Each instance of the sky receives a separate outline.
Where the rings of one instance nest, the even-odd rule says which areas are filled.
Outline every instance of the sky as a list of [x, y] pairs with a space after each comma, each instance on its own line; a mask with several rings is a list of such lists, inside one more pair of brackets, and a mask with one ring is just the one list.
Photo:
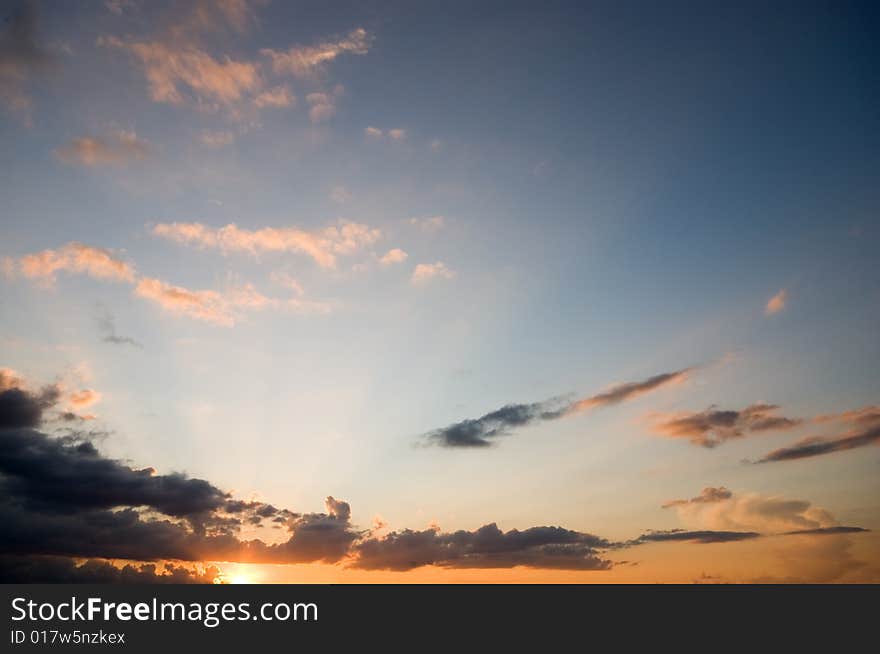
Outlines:
[[47, 2], [4, 2], [0, 43], [0, 485], [1, 489], [0, 579], [305, 582], [880, 582], [880, 269], [877, 265], [880, 129], [876, 8], [869, 3], [319, 2], [240, 0]]

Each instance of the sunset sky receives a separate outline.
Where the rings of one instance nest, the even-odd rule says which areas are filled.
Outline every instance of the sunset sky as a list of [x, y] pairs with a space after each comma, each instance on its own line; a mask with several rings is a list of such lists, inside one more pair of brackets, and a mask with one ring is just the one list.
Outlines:
[[139, 578], [280, 582], [880, 582], [880, 265], [880, 82], [876, 73], [878, 13], [871, 3], [326, 2], [93, 0], [3, 3], [0, 47], [0, 579], [14, 579]]

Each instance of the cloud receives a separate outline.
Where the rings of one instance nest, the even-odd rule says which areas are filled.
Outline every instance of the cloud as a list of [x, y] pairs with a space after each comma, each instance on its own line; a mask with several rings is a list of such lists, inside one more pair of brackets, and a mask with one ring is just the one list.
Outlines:
[[421, 263], [416, 266], [411, 277], [411, 283], [418, 285], [423, 284], [433, 279], [453, 279], [456, 275], [455, 271], [448, 268], [445, 263], [440, 261], [431, 264]]
[[138, 348], [143, 348], [142, 344], [133, 338], [119, 335], [116, 329], [115, 318], [105, 307], [99, 307], [98, 315], [96, 316], [96, 320], [101, 337], [102, 342], [118, 345], [127, 345]]
[[199, 140], [203, 145], [214, 148], [223, 147], [232, 144], [235, 140], [235, 133], [229, 130], [212, 130], [206, 129], [201, 131], [199, 136]]
[[660, 435], [671, 438], [685, 438], [695, 445], [707, 448], [713, 448], [731, 439], [744, 437], [749, 434], [792, 429], [804, 423], [801, 419], [784, 417], [775, 414], [780, 408], [776, 405], [757, 403], [740, 410], [721, 410], [711, 407], [701, 412], [683, 412], [669, 415], [659, 414], [654, 417], [653, 430]]
[[109, 250], [89, 246], [76, 242], [71, 242], [56, 250], [48, 249], [41, 252], [24, 256], [17, 260], [7, 259], [7, 269], [13, 273], [17, 273], [27, 278], [38, 280], [49, 285], [54, 284], [58, 272], [84, 274], [100, 280], [133, 282], [135, 278], [135, 271], [133, 266], [118, 258]]
[[278, 108], [295, 106], [296, 102], [296, 98], [292, 93], [289, 87], [282, 85], [266, 90], [260, 93], [255, 97], [254, 102], [255, 106], [259, 108]]
[[408, 258], [408, 254], [404, 251], [398, 248], [393, 248], [380, 258], [380, 263], [384, 265], [390, 265], [404, 262]]
[[761, 533], [753, 532], [702, 530], [691, 531], [687, 530], [676, 529], [661, 531], [653, 531], [643, 534], [628, 544], [635, 545], [656, 542], [691, 542], [701, 544], [710, 544], [742, 541], [761, 537]]
[[52, 63], [52, 59], [47, 49], [40, 44], [37, 37], [38, 25], [37, 3], [30, 1], [19, 2], [9, 14], [3, 16], [4, 29], [0, 36], [0, 103], [9, 111], [23, 116], [25, 123], [30, 125], [30, 110], [32, 106], [32, 99], [27, 89], [29, 80], [36, 74], [44, 73]]
[[174, 46], [158, 41], [131, 41], [113, 37], [101, 37], [97, 43], [102, 46], [124, 50], [136, 57], [142, 65], [148, 82], [151, 99], [156, 102], [179, 105], [189, 102], [201, 107], [206, 104], [232, 105], [259, 89], [262, 83], [258, 68], [255, 63], [234, 60], [228, 57], [218, 60], [196, 46]]
[[232, 326], [235, 320], [221, 294], [212, 290], [191, 291], [185, 288], [168, 284], [158, 279], [152, 278], [142, 278], [138, 283], [135, 289], [135, 294], [156, 303], [169, 312], [188, 316], [216, 324], [227, 326]]
[[785, 308], [787, 300], [787, 293], [786, 289], [782, 289], [770, 299], [765, 306], [765, 315], [772, 315], [780, 312]]
[[100, 401], [102, 397], [101, 393], [92, 389], [83, 389], [69, 394], [67, 400], [74, 408], [81, 409], [92, 405]]
[[594, 408], [617, 404], [626, 401], [630, 400], [668, 385], [672, 385], [681, 383], [688, 379], [694, 369], [688, 368], [673, 372], [659, 374], [644, 380], [616, 385], [604, 392], [576, 401], [567, 410], [572, 413], [590, 410]]
[[492, 440], [510, 433], [513, 428], [543, 421], [554, 420], [587, 410], [620, 403], [684, 379], [692, 372], [693, 367], [674, 372], [660, 374], [639, 382], [621, 384], [601, 393], [573, 401], [566, 401], [559, 398], [528, 404], [510, 404], [475, 419], [467, 419], [427, 433], [425, 437], [428, 442], [447, 447], [461, 447], [478, 448], [492, 445]]
[[111, 584], [212, 584], [222, 581], [220, 570], [217, 566], [202, 566], [198, 567], [167, 564], [160, 567], [153, 563], [114, 565], [109, 561], [92, 559], [79, 563], [72, 559], [62, 557], [42, 556], [0, 556], [0, 583], [56, 583], [73, 584], [88, 583]]
[[348, 202], [351, 198], [351, 194], [344, 186], [338, 185], [331, 188], [329, 195], [330, 199], [334, 202], [341, 204]]
[[815, 457], [859, 448], [880, 443], [880, 407], [870, 406], [833, 416], [821, 416], [816, 420], [820, 422], [836, 421], [849, 425], [850, 428], [833, 435], [808, 437], [800, 440], [789, 446], [773, 450], [756, 462], [760, 463], [786, 461]]
[[366, 137], [372, 140], [380, 140], [386, 137], [390, 140], [400, 142], [406, 140], [408, 136], [407, 130], [402, 128], [393, 128], [385, 130], [371, 126], [367, 126], [364, 131]]
[[425, 231], [430, 232], [434, 232], [442, 229], [445, 225], [445, 217], [441, 215], [434, 215], [436, 216], [420, 217], [413, 217], [408, 220], [409, 224], [419, 227]]
[[31, 391], [25, 388], [23, 380], [13, 371], [7, 368], [0, 368], [0, 429], [15, 429], [32, 428], [42, 424], [44, 412], [57, 404], [61, 397], [61, 389], [56, 385], [47, 385], [37, 391]]
[[326, 40], [314, 46], [294, 46], [285, 51], [279, 51], [271, 49], [263, 49], [259, 52], [270, 59], [273, 70], [278, 74], [288, 74], [298, 78], [310, 79], [319, 75], [327, 64], [344, 54], [363, 55], [367, 54], [373, 39], [372, 35], [362, 28], [356, 28], [343, 37]]
[[608, 542], [594, 535], [556, 527], [536, 527], [520, 531], [515, 529], [505, 532], [492, 523], [475, 530], [444, 533], [435, 528], [421, 531], [405, 530], [392, 532], [380, 538], [366, 538], [355, 543], [349, 566], [362, 569], [403, 571], [429, 565], [451, 568], [507, 568], [520, 566], [547, 569], [582, 570], [609, 570], [612, 566], [612, 562], [600, 557], [599, 549], [611, 546]]
[[321, 92], [315, 92], [307, 94], [306, 101], [310, 105], [309, 114], [310, 121], [315, 124], [325, 122], [334, 116], [336, 112], [335, 103], [335, 99], [332, 95]]
[[151, 147], [148, 141], [139, 138], [134, 132], [126, 131], [118, 131], [105, 136], [77, 138], [58, 148], [54, 152], [56, 157], [62, 162], [69, 165], [98, 166], [117, 166], [144, 159], [151, 153]]
[[688, 499], [679, 499], [670, 501], [663, 504], [661, 508], [669, 508], [679, 506], [683, 506], [691, 504], [701, 504], [719, 502], [732, 498], [733, 493], [724, 487], [705, 487], [698, 496]]
[[277, 228], [267, 227], [255, 230], [242, 229], [231, 223], [221, 228], [214, 228], [198, 223], [161, 223], [153, 227], [152, 234], [186, 245], [192, 245], [203, 248], [215, 248], [227, 252], [248, 252], [255, 255], [264, 252], [299, 252], [309, 255], [322, 267], [331, 268], [335, 267], [337, 255], [350, 255], [376, 242], [382, 234], [379, 230], [363, 224], [340, 221], [337, 225], [311, 232], [295, 228]]

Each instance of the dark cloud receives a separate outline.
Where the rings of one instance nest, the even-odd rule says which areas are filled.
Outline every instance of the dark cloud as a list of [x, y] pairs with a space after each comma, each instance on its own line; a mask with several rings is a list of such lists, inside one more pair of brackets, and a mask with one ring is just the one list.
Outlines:
[[119, 335], [116, 329], [115, 318], [104, 306], [99, 306], [96, 319], [102, 342], [118, 345], [126, 345], [142, 349], [143, 345], [138, 341], [131, 337]]
[[630, 545], [635, 545], [656, 542], [691, 542], [701, 544], [709, 544], [742, 541], [761, 537], [760, 533], [752, 532], [713, 530], [700, 530], [692, 531], [676, 529], [675, 530], [655, 531], [648, 532], [629, 542]]
[[36, 392], [32, 392], [22, 388], [22, 382], [9, 369], [0, 369], [0, 429], [32, 428], [42, 424], [44, 412], [56, 404], [62, 395], [60, 389], [54, 385], [49, 385]]
[[868, 532], [871, 530], [860, 527], [852, 526], [833, 526], [829, 527], [789, 531], [784, 535], [836, 535]]
[[0, 103], [4, 104], [9, 110], [27, 114], [31, 104], [31, 99], [25, 89], [29, 78], [33, 73], [45, 71], [52, 62], [52, 58], [49, 53], [40, 43], [37, 37], [38, 31], [38, 15], [36, 3], [32, 1], [10, 3], [9, 9], [0, 16], [2, 23], [0, 27]]
[[790, 446], [773, 450], [760, 459], [756, 463], [775, 462], [809, 458], [863, 447], [880, 443], [880, 408], [872, 406], [830, 417], [824, 416], [820, 418], [820, 422], [835, 420], [852, 426], [838, 435], [810, 437], [801, 440]]
[[460, 531], [445, 533], [432, 529], [421, 531], [405, 530], [393, 532], [381, 538], [366, 538], [356, 543], [352, 549], [352, 566], [358, 568], [403, 571], [427, 565], [455, 568], [504, 568], [517, 566], [574, 570], [606, 570], [612, 567], [612, 562], [601, 557], [600, 550], [611, 547], [612, 543], [593, 535], [556, 527], [541, 527], [503, 532], [493, 523], [472, 531]]
[[221, 578], [219, 568], [211, 566], [201, 569], [169, 564], [160, 569], [154, 564], [149, 563], [137, 565], [129, 564], [118, 567], [106, 561], [98, 560], [89, 560], [79, 564], [70, 558], [58, 557], [18, 556], [0, 556], [0, 583], [90, 583], [113, 584], [159, 584], [163, 583], [190, 584], [214, 583]]
[[509, 434], [513, 428], [525, 426], [532, 423], [553, 420], [575, 413], [615, 404], [634, 398], [666, 385], [684, 380], [694, 369], [688, 368], [678, 371], [656, 375], [640, 382], [621, 384], [599, 394], [573, 401], [567, 401], [560, 398], [529, 404], [509, 404], [475, 419], [467, 419], [427, 433], [424, 438], [430, 443], [453, 448], [479, 448], [491, 446], [496, 438]]
[[679, 506], [697, 504], [718, 503], [729, 499], [734, 495], [731, 491], [724, 487], [705, 487], [698, 496], [688, 499], [679, 499], [670, 501], [663, 504], [661, 508], [669, 508]]
[[685, 438], [696, 445], [712, 449], [730, 439], [737, 438], [753, 433], [790, 429], [802, 424], [803, 420], [776, 415], [780, 407], [776, 405], [757, 403], [740, 410], [722, 410], [712, 407], [704, 411], [684, 413], [668, 416], [662, 415], [657, 417], [654, 424], [654, 430], [664, 436], [674, 438]]

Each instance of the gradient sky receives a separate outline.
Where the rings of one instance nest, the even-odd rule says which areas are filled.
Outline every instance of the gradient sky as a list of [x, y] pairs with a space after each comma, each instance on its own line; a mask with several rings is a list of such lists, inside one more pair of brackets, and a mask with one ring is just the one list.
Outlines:
[[[301, 512], [322, 512], [328, 494], [351, 503], [351, 522], [378, 540], [404, 529], [474, 530], [493, 521], [503, 531], [553, 524], [623, 544], [656, 529], [760, 532], [748, 542], [639, 544], [605, 551], [612, 569], [581, 571], [441, 564], [401, 573], [353, 570], [345, 563], [262, 567], [225, 565], [243, 578], [291, 581], [672, 581], [711, 580], [880, 581], [880, 408], [880, 268], [877, 264], [880, 128], [876, 7], [870, 3], [252, 2], [165, 2], [15, 3], [5, 10], [0, 65], [0, 259], [0, 362], [30, 391], [55, 382], [64, 395], [51, 410], [77, 413], [65, 422], [47, 411], [41, 430], [57, 436], [67, 429], [107, 432], [94, 443], [104, 457], [203, 479], [238, 497]], [[489, 447], [449, 447], [446, 428], [514, 404], [530, 405], [514, 425], [491, 417]], [[818, 455], [753, 463], [811, 437], [861, 439]], [[531, 405], [557, 398], [561, 404], [613, 395], [543, 420]], [[788, 531], [854, 526], [871, 532], [781, 536]], [[670, 381], [627, 394], [625, 385], [684, 370]], [[672, 499], [711, 498], [663, 508]]]

